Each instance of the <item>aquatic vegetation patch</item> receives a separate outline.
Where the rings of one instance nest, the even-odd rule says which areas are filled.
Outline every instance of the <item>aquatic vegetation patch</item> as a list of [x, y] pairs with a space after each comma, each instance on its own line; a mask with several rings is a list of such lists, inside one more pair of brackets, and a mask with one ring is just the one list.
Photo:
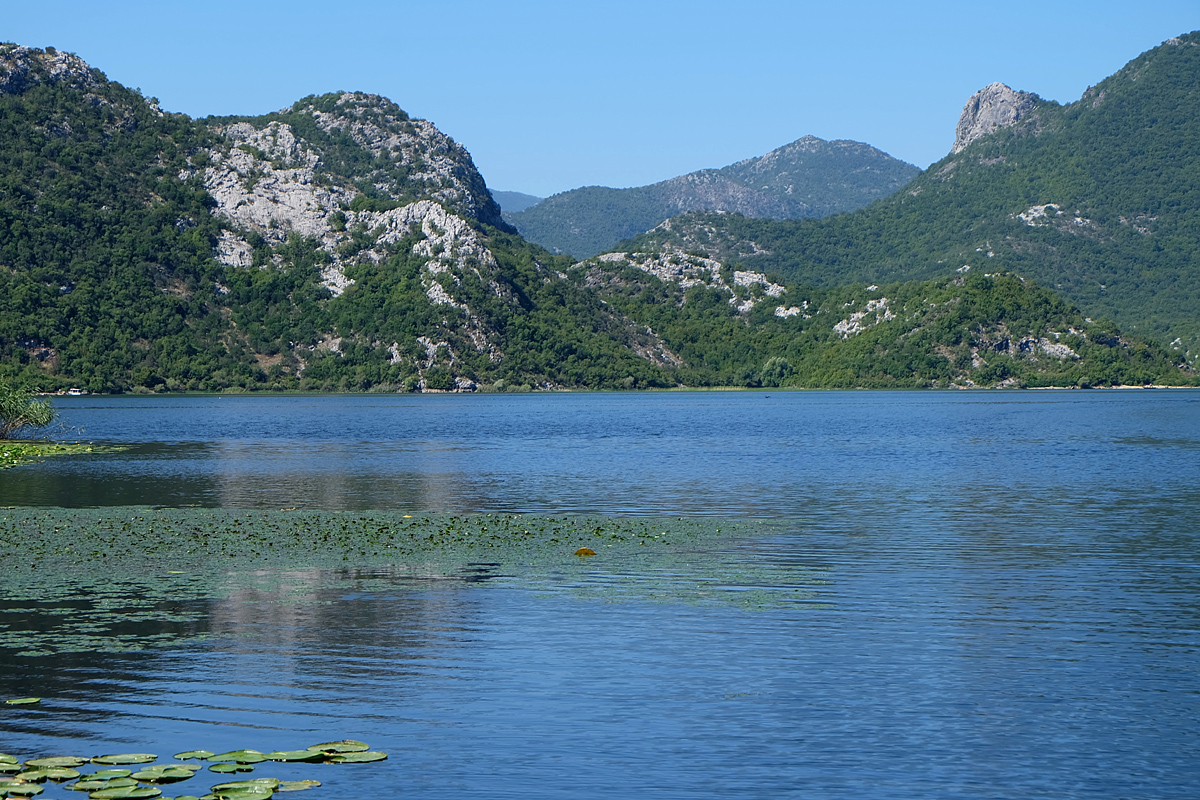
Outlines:
[[19, 440], [0, 440], [0, 470], [11, 468], [48, 457], [64, 455], [76, 455], [90, 453], [116, 452], [124, 448], [117, 446], [103, 446], [87, 443], [65, 443]]
[[[179, 763], [157, 764], [132, 772], [126, 769], [102, 769], [85, 775], [74, 768], [86, 765], [141, 764], [157, 761], [158, 755], [139, 753], [87, 757], [83, 756], [58, 756], [28, 759], [23, 762], [10, 754], [0, 754], [0, 764], [12, 765], [22, 770], [14, 776], [0, 779], [0, 798], [22, 798], [42, 795], [48, 783], [87, 795], [90, 800], [121, 800], [162, 797], [161, 786], [189, 781], [201, 771], [202, 764]], [[292, 753], [305, 752], [313, 755], [304, 761], [328, 764], [373, 763], [387, 759], [387, 753], [370, 750], [368, 744], [352, 740], [315, 744], [302, 751], [273, 751], [268, 753], [247, 749], [216, 755], [208, 751], [196, 750], [176, 754], [174, 758], [180, 761], [192, 760], [254, 762], [298, 760], [275, 757]], [[321, 782], [313, 779], [285, 780], [269, 777], [217, 783], [202, 795], [179, 795], [173, 800], [268, 800], [277, 792], [301, 791], [321, 786]], [[233, 772], [239, 769], [237, 764], [215, 763], [209, 768], [230, 767]]]
[[788, 523], [746, 520], [566, 517], [519, 515], [409, 515], [393, 512], [256, 511], [113, 507], [96, 509], [26, 508], [0, 510], [0, 652], [30, 658], [66, 653], [143, 651], [233, 634], [210, 629], [213, 602], [311, 604], [340, 602], [347, 589], [363, 594], [501, 586], [615, 602], [722, 603], [753, 609], [812, 601], [819, 572], [748, 549], [762, 547]]

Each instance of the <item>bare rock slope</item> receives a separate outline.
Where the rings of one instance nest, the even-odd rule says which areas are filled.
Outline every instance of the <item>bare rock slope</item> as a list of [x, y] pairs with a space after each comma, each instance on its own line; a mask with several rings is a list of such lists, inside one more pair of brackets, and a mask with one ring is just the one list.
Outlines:
[[1001, 128], [1014, 126], [1026, 118], [1037, 106], [1039, 98], [1036, 94], [1014, 90], [1002, 83], [994, 82], [972, 95], [965, 104], [956, 127], [956, 137], [951, 152], [956, 155], [975, 141]]

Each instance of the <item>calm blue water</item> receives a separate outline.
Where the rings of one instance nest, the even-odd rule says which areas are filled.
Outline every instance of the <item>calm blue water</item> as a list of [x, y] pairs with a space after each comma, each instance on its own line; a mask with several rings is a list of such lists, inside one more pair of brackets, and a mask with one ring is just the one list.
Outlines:
[[[89, 440], [133, 444], [122, 454], [60, 459], [0, 473], [0, 505], [179, 505], [629, 514], [770, 519], [762, 533], [720, 553], [697, 553], [723, 568], [820, 575], [812, 601], [751, 610], [733, 603], [693, 604], [669, 595], [611, 599], [603, 563], [588, 579], [503, 580], [483, 585], [417, 579], [402, 568], [231, 578], [206, 604], [199, 634], [144, 653], [78, 653], [48, 660], [0, 649], [0, 692], [46, 696], [41, 711], [0, 712], [0, 751], [22, 755], [256, 746], [293, 747], [350, 735], [392, 754], [379, 770], [321, 767], [313, 797], [1193, 798], [1200, 788], [1200, 392], [1134, 392], [824, 393], [721, 393], [382, 397], [80, 398], [58, 403], [64, 421]], [[46, 626], [37, 598], [9, 595], [0, 624]]]

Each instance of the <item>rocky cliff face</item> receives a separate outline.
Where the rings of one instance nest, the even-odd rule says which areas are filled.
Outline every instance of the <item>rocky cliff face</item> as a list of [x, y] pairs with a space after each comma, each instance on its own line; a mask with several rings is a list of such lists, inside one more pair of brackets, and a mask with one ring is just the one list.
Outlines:
[[376, 189], [393, 197], [402, 197], [414, 193], [425, 196], [463, 215], [497, 227], [505, 228], [500, 212], [466, 149], [426, 120], [411, 119], [394, 103], [380, 96], [355, 92], [341, 94], [331, 108], [328, 103], [301, 101], [291, 108], [291, 113], [311, 116], [321, 130], [333, 137], [347, 136], [376, 160], [364, 173], [355, 174], [357, 179], [370, 181]]
[[1001, 128], [1014, 126], [1029, 116], [1037, 106], [1040, 98], [1035, 94], [1013, 90], [1004, 83], [995, 82], [975, 93], [965, 104], [956, 127], [956, 137], [951, 152], [956, 155], [976, 140]]
[[[185, 179], [197, 173], [216, 202], [213, 212], [228, 223], [214, 255], [234, 269], [252, 266], [253, 238], [277, 248], [295, 234], [315, 242], [327, 259], [321, 268], [321, 282], [336, 298], [355, 283], [345, 272], [355, 266], [380, 264], [404, 238], [419, 234], [409, 252], [425, 262], [420, 274], [427, 302], [445, 309], [455, 319], [445, 327], [457, 329], [475, 350], [494, 362], [503, 358], [496, 331], [464, 300], [455, 297], [465, 280], [480, 285], [489, 295], [509, 303], [515, 302], [513, 289], [499, 277], [497, 262], [472, 220], [507, 227], [467, 151], [427, 121], [410, 119], [394, 103], [374, 95], [343, 93], [332, 102], [330, 97], [302, 101], [276, 117], [213, 125], [220, 141]], [[428, 330], [425, 336], [427, 346], [452, 351], [444, 331]], [[308, 129], [309, 140], [296, 133], [311, 119], [321, 136]], [[349, 175], [343, 165], [348, 161], [364, 166]], [[390, 343], [394, 361], [402, 358], [399, 343]]]

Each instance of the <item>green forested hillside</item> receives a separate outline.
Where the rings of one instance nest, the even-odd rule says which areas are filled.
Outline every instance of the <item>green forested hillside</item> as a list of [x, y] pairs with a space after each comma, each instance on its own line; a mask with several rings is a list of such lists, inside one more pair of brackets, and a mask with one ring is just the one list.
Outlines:
[[[1129, 339], [1110, 323], [1093, 323], [1052, 292], [1012, 273], [967, 273], [940, 280], [907, 282], [881, 286], [846, 285], [838, 287], [788, 286], [783, 294], [765, 295], [763, 284], [735, 285], [733, 298], [716, 286], [701, 283], [687, 287], [646, 273], [647, 258], [635, 254], [626, 259], [591, 260], [575, 267], [574, 279], [596, 286], [607, 302], [656, 332], [683, 362], [676, 372], [685, 385], [759, 386], [911, 388], [947, 386], [1082, 387], [1143, 384], [1196, 385], [1195, 372], [1179, 369], [1180, 357], [1163, 347]], [[668, 258], [680, 264], [703, 263], [703, 259], [675, 254]], [[737, 304], [753, 303], [750, 313], [738, 313]]]
[[[21, 76], [0, 85], [0, 377], [16, 377], [48, 389], [73, 386], [99, 391], [259, 388], [314, 388], [364, 390], [373, 386], [455, 388], [455, 378], [510, 381], [513, 385], [613, 385], [633, 374], [648, 385], [665, 383], [652, 364], [623, 346], [629, 332], [592, 296], [563, 281], [545, 282], [549, 265], [568, 266], [506, 232], [474, 222], [490, 241], [508, 303], [468, 285], [454, 290], [476, 295], [476, 313], [505, 357], [495, 363], [470, 345], [470, 334], [446, 308], [432, 305], [418, 275], [426, 260], [410, 251], [419, 234], [379, 248], [382, 259], [347, 267], [356, 284], [337, 298], [320, 281], [320, 269], [331, 260], [317, 239], [292, 232], [245, 230], [214, 214], [214, 201], [199, 177], [222, 141], [213, 128], [180, 115], [164, 114], [138, 94], [108, 80], [71, 55], [7, 46], [0, 76]], [[279, 116], [325, 147], [320, 181], [352, 183], [385, 169], [401, 188], [388, 197], [356, 192], [340, 216], [345, 220], [359, 209], [391, 208], [428, 194], [403, 168], [364, 151], [346, 136], [330, 135], [287, 113]], [[246, 268], [233, 268], [214, 259], [216, 245], [226, 230], [236, 230], [253, 250]], [[350, 226], [338, 248], [342, 255], [376, 244], [371, 232]], [[417, 339], [435, 332], [431, 355]], [[484, 205], [482, 212], [500, 222], [497, 208]]]
[[507, 229], [467, 151], [426, 121], [412, 119], [386, 98], [354, 92], [310, 97], [275, 115], [199, 120], [160, 111], [155, 102], [112, 82], [73, 55], [3, 44], [0, 48], [0, 378], [48, 390], [71, 387], [110, 392], [316, 389], [350, 391], [763, 386], [1091, 385], [1195, 382], [1173, 354], [1089, 321], [1054, 295], [1010, 275], [973, 272], [934, 282], [831, 287], [816, 280], [786, 285], [678, 250], [651, 261], [631, 255], [583, 262], [549, 253]]
[[219, 345], [227, 324], [216, 305], [214, 288], [222, 272], [210, 255], [218, 224], [210, 212], [211, 201], [204, 189], [175, 179], [190, 155], [208, 141], [207, 130], [185, 117], [160, 113], [134, 92], [86, 72], [73, 81], [36, 80], [20, 93], [0, 92], [0, 357], [7, 372], [27, 370], [41, 382], [56, 386], [58, 374], [97, 389], [120, 381], [153, 384], [165, 379], [163, 367], [177, 363], [187, 365], [169, 376], [186, 383], [194, 376], [228, 375], [230, 380], [249, 379], [254, 361], [240, 359]]
[[1200, 34], [1187, 34], [1144, 54], [1067, 106], [1043, 103], [1019, 126], [997, 131], [937, 163], [900, 192], [865, 209], [821, 220], [774, 222], [729, 215], [701, 215], [674, 221], [671, 230], [643, 237], [619, 249], [650, 249], [665, 242], [706, 252], [795, 280], [830, 286], [852, 281], [877, 282], [931, 278], [966, 265], [983, 271], [1012, 270], [1056, 289], [1094, 318], [1109, 317], [1130, 332], [1176, 343], [1194, 356], [1200, 352], [1200, 176]]

